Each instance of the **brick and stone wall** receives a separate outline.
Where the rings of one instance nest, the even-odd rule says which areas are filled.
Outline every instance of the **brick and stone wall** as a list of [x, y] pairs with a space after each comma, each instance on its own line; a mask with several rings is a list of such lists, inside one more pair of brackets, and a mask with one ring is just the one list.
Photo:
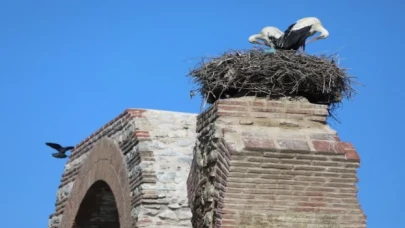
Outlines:
[[357, 200], [357, 171], [360, 161], [358, 154], [351, 143], [341, 142], [336, 132], [326, 124], [327, 106], [311, 104], [305, 99], [292, 101], [283, 99], [277, 101], [244, 97], [217, 101], [201, 115], [151, 110], [129, 109], [91, 135], [75, 147], [66, 165], [57, 194], [55, 213], [50, 216], [49, 228], [61, 228], [106, 227], [110, 228], [151, 227], [262, 228], [275, 227], [308, 228], [366, 228], [366, 218]]
[[193, 227], [252, 228], [266, 227], [317, 228], [366, 227], [366, 218], [357, 200], [357, 170], [360, 160], [356, 151], [350, 143], [341, 142], [337, 134], [326, 124], [327, 106], [311, 104], [305, 99], [294, 101], [287, 100], [271, 101], [246, 97], [246, 98], [219, 100], [197, 118], [197, 138], [193, 161], [187, 182], [189, 203], [193, 214], [192, 221]]
[[[65, 167], [60, 186], [57, 192], [55, 212], [50, 216], [49, 228], [94, 227], [116, 227], [117, 221], [116, 214], [119, 213], [119, 223], [121, 228], [138, 227], [191, 227], [191, 213], [188, 206], [187, 197], [186, 181], [192, 158], [192, 152], [196, 137], [195, 130], [196, 114], [190, 114], [150, 110], [129, 109], [91, 135], [75, 147]], [[93, 207], [99, 207], [98, 213], [85, 215], [87, 211], [97, 211]], [[87, 221], [91, 217], [91, 221], [98, 221], [91, 224]], [[115, 200], [116, 208], [112, 206]]]

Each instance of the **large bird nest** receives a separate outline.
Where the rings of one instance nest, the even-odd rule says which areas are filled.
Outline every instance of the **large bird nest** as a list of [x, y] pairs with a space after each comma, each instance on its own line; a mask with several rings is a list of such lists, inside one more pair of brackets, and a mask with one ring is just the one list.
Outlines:
[[295, 51], [289, 51], [277, 50], [276, 54], [266, 53], [262, 48], [245, 51], [229, 51], [218, 57], [212, 58], [203, 58], [196, 68], [190, 71], [188, 75], [192, 78], [199, 88], [197, 90], [202, 96], [206, 102], [211, 104], [220, 99], [231, 97], [252, 96], [273, 98], [286, 97], [306, 97], [311, 103], [332, 105], [331, 110], [341, 102], [343, 98], [350, 98], [354, 95], [355, 91], [352, 87], [354, 77], [349, 76], [346, 69], [340, 68], [335, 63], [339, 61], [336, 55], [323, 55], [317, 56], [297, 54]]

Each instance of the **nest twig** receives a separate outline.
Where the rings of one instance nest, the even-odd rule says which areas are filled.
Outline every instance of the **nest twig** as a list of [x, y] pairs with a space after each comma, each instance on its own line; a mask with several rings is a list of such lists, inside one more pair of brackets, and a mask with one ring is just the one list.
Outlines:
[[294, 51], [289, 51], [277, 50], [276, 54], [265, 53], [263, 49], [258, 48], [245, 51], [239, 51], [231, 50], [218, 57], [212, 58], [203, 58], [195, 68], [189, 72], [189, 75], [200, 88], [196, 90], [201, 94], [205, 101], [211, 104], [220, 99], [231, 97], [252, 96], [272, 98], [287, 96], [290, 97], [306, 97], [311, 103], [331, 105], [329, 109], [334, 109], [345, 98], [349, 99], [357, 92], [351, 87], [355, 82], [353, 77], [348, 75], [347, 69], [339, 68], [336, 64], [338, 61], [337, 55], [322, 55], [318, 56], [306, 55], [299, 55]]

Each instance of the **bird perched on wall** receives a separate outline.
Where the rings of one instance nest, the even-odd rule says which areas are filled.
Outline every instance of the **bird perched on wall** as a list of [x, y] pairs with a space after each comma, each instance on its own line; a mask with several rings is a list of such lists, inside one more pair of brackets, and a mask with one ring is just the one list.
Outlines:
[[53, 153], [52, 156], [56, 158], [65, 158], [68, 156], [65, 153], [68, 151], [73, 149], [75, 147], [71, 146], [63, 147], [60, 145], [55, 143], [47, 142], [45, 144], [50, 147], [58, 151], [57, 153]]
[[[291, 50], [298, 50], [302, 47], [302, 52], [305, 51], [305, 45], [320, 39], [324, 39], [329, 36], [329, 32], [323, 27], [321, 22], [318, 18], [314, 17], [307, 17], [296, 21], [294, 24], [291, 24], [280, 38], [276, 40], [275, 45], [276, 49]], [[307, 38], [313, 35], [318, 32], [320, 32], [320, 35], [312, 39], [306, 43]]]
[[[249, 39], [248, 39], [250, 43], [264, 45], [270, 47], [270, 51], [269, 49], [268, 52], [275, 52], [275, 44], [276, 40], [280, 38], [284, 33], [279, 29], [277, 27], [271, 26], [267, 26], [263, 28], [259, 34], [255, 34], [249, 37]], [[263, 43], [259, 42], [259, 40], [263, 41]]]

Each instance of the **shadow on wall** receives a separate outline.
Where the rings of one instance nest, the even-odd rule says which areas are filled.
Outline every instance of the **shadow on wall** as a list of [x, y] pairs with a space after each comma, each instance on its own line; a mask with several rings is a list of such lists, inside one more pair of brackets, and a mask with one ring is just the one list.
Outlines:
[[90, 187], [83, 200], [80, 205], [80, 207], [75, 219], [73, 227], [76, 228], [120, 228], [118, 209], [117, 208], [115, 199], [111, 189], [106, 182], [102, 181], [97, 181]]

